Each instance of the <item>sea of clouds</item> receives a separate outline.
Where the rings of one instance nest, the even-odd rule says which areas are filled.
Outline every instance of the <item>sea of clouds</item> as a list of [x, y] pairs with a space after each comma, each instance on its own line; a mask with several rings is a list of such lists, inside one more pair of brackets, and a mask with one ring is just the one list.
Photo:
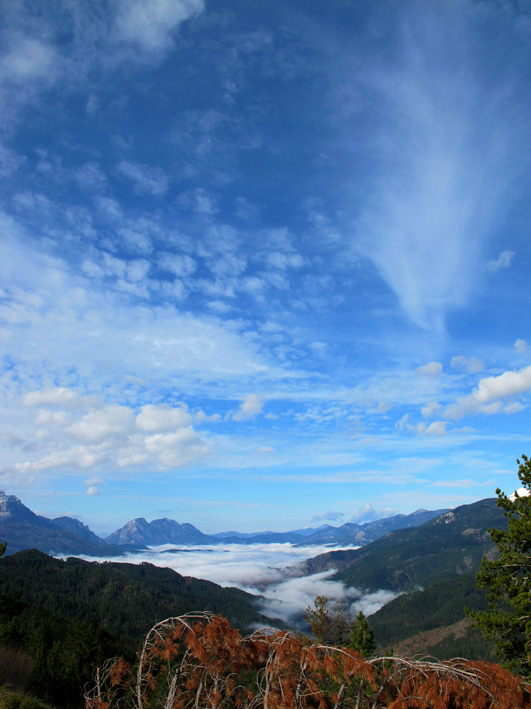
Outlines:
[[[190, 547], [167, 545], [153, 547], [141, 552], [129, 553], [118, 560], [136, 564], [147, 562], [157, 566], [170, 568], [183, 575], [208, 580], [225, 587], [234, 587], [261, 596], [260, 609], [263, 614], [273, 619], [279, 618], [292, 625], [298, 625], [304, 613], [317, 596], [326, 596], [333, 604], [337, 603], [348, 609], [352, 618], [361, 610], [366, 615], [372, 614], [399, 594], [385, 590], [369, 593], [347, 586], [342, 582], [332, 580], [333, 570], [326, 571], [311, 575], [301, 576], [295, 567], [301, 562], [330, 550], [327, 546], [295, 546], [288, 543], [243, 545], [234, 544]], [[97, 560], [118, 561], [111, 557]], [[96, 559], [82, 557], [92, 562]]]

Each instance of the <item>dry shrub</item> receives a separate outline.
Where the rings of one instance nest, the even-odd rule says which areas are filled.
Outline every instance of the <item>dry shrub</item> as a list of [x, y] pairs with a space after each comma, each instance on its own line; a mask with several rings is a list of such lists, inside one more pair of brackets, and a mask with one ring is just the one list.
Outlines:
[[496, 665], [457, 659], [445, 662], [389, 657], [366, 660], [356, 651], [347, 648], [318, 645], [308, 646], [288, 632], [264, 628], [244, 638], [223, 617], [205, 613], [192, 613], [179, 617], [166, 619], [153, 627], [147, 635], [135, 668], [120, 660], [112, 660], [99, 670], [96, 685], [86, 696], [86, 709], [192, 709], [461, 709], [518, 709], [531, 706], [524, 682]]

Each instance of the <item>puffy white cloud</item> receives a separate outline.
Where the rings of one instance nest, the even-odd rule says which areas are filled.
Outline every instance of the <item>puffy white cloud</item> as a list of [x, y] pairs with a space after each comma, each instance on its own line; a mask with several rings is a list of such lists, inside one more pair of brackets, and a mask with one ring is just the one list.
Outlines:
[[97, 496], [101, 494], [100, 490], [96, 487], [95, 486], [91, 486], [87, 489], [86, 493], [87, 495], [92, 496]]
[[91, 411], [86, 414], [78, 421], [66, 428], [66, 432], [79, 441], [92, 444], [99, 443], [110, 439], [116, 436], [122, 436], [131, 431], [134, 421], [134, 413], [127, 407], [116, 405], [110, 405], [96, 411]]
[[517, 351], [521, 353], [526, 352], [528, 349], [528, 344], [526, 340], [519, 338], [515, 341], [514, 346]]
[[435, 378], [439, 376], [442, 372], [442, 364], [439, 362], [433, 361], [424, 365], [417, 367], [415, 371], [417, 375], [422, 376], [426, 376]]
[[163, 469], [169, 469], [175, 467], [179, 467], [187, 463], [199, 460], [207, 456], [209, 451], [207, 447], [191, 427], [187, 427], [171, 433], [159, 433], [145, 437], [145, 448], [148, 453], [156, 455], [159, 467]]
[[486, 266], [486, 270], [492, 273], [497, 271], [503, 268], [508, 268], [514, 256], [514, 252], [507, 250], [503, 250], [499, 255], [497, 259], [487, 262]]
[[253, 419], [263, 411], [264, 403], [263, 399], [258, 394], [248, 394], [241, 403], [239, 409], [232, 417], [234, 421], [245, 421]]
[[366, 504], [358, 509], [352, 516], [350, 520], [351, 522], [360, 524], [390, 517], [396, 515], [397, 511], [391, 508], [385, 508], [381, 509], [375, 508], [370, 504]]
[[[468, 414], [477, 413], [493, 414], [498, 413], [502, 408], [501, 399], [510, 396], [515, 396], [531, 390], [531, 365], [522, 369], [507, 371], [497, 376], [488, 377], [481, 379], [476, 388], [470, 395], [459, 398], [456, 403], [448, 407], [445, 412], [446, 417], [458, 419]], [[506, 413], [511, 413], [510, 408]]]
[[488, 377], [480, 380], [478, 386], [473, 395], [476, 401], [480, 403], [485, 403], [500, 398], [521, 393], [531, 389], [531, 365], [523, 369], [514, 371], [507, 371], [498, 376]]
[[510, 500], [514, 502], [516, 500], [517, 496], [520, 497], [526, 497], [531, 495], [531, 492], [526, 488], [522, 487], [517, 490], [512, 494], [508, 496]]
[[466, 371], [470, 373], [476, 373], [480, 372], [484, 370], [484, 363], [480, 360], [474, 356], [470, 357], [466, 357], [462, 355], [458, 355], [451, 358], [450, 366], [457, 369]]
[[140, 430], [152, 433], [169, 431], [185, 427], [190, 426], [192, 422], [192, 418], [185, 407], [181, 407], [173, 408], [168, 405], [150, 405], [142, 406], [140, 413], [136, 416], [136, 425]]
[[[95, 396], [81, 396], [66, 388], [49, 388], [29, 393], [22, 399], [27, 406], [40, 406], [34, 422], [32, 438], [39, 444], [26, 450], [25, 458], [19, 455], [15, 467], [21, 474], [65, 468], [77, 471], [104, 467], [116, 471], [127, 467], [136, 468], [144, 466], [165, 470], [203, 459], [209, 454], [209, 449], [192, 426], [193, 420], [185, 405], [146, 404], [137, 413], [129, 406], [114, 404], [104, 404]], [[97, 489], [102, 480], [91, 478], [84, 482], [87, 487]], [[26, 421], [28, 432], [32, 430], [31, 422]]]

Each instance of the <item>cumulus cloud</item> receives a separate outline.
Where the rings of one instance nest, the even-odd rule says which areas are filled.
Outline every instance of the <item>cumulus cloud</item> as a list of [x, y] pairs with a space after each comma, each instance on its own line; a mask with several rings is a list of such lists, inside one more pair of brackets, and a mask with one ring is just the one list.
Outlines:
[[185, 427], [190, 426], [192, 422], [192, 418], [185, 406], [173, 408], [168, 405], [144, 405], [136, 418], [136, 425], [140, 430], [152, 433], [157, 432], [163, 432]]
[[528, 344], [526, 340], [519, 338], [515, 341], [515, 342], [514, 346], [517, 351], [521, 353], [526, 352], [528, 349]]
[[[502, 411], [502, 398], [519, 395], [531, 390], [531, 366], [518, 370], [507, 371], [497, 376], [482, 378], [474, 391], [467, 396], [459, 398], [456, 403], [448, 407], [445, 412], [445, 416], [457, 419], [469, 414], [478, 413], [493, 414]], [[506, 412], [511, 413], [510, 407]]]
[[[185, 405], [146, 404], [137, 412], [128, 406], [115, 404], [104, 404], [95, 397], [83, 397], [66, 388], [49, 388], [29, 393], [23, 399], [27, 406], [40, 406], [34, 423], [40, 427], [36, 435], [41, 443], [31, 459], [16, 463], [17, 470], [24, 473], [47, 470], [60, 467], [81, 470], [91, 469], [104, 465], [115, 470], [130, 466], [154, 466], [161, 470], [175, 468], [204, 458], [210, 451], [193, 427], [193, 420]], [[91, 477], [86, 483], [87, 487], [97, 489], [101, 481]], [[50, 450], [42, 454], [41, 448], [46, 448], [49, 444]]]
[[75, 439], [82, 442], [92, 444], [99, 443], [111, 439], [115, 436], [122, 436], [126, 434], [131, 430], [134, 420], [134, 414], [132, 410], [126, 407], [117, 405], [111, 405], [103, 408], [97, 411], [91, 411], [86, 414], [78, 421], [66, 428], [66, 432]]
[[351, 522], [360, 524], [390, 517], [396, 515], [397, 511], [391, 508], [374, 508], [371, 504], [367, 504], [360, 507], [352, 516], [350, 520]]
[[95, 486], [91, 486], [87, 489], [86, 493], [87, 495], [92, 496], [97, 496], [101, 494], [100, 490]]
[[442, 372], [442, 364], [439, 362], [433, 361], [424, 365], [417, 367], [415, 371], [417, 375], [422, 376], [426, 376], [435, 378], [439, 376]]
[[514, 252], [507, 250], [503, 250], [499, 255], [497, 259], [487, 262], [486, 267], [486, 271], [493, 273], [501, 269], [508, 268], [514, 256]]
[[248, 394], [241, 403], [238, 411], [232, 417], [234, 421], [245, 421], [253, 419], [263, 411], [264, 404], [263, 400], [259, 395], [253, 394]]
[[468, 357], [461, 355], [452, 357], [450, 364], [451, 367], [460, 370], [465, 371], [469, 373], [476, 373], [480, 372], [484, 370], [484, 366], [483, 362], [474, 356]]

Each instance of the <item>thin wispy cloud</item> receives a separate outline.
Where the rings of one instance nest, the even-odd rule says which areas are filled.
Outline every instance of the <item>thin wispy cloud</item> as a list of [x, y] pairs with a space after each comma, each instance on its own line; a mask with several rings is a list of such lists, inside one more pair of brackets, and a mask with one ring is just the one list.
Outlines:
[[[372, 260], [408, 315], [417, 325], [430, 330], [444, 330], [447, 312], [467, 305], [476, 285], [475, 278], [485, 248], [501, 218], [508, 214], [514, 194], [518, 192], [518, 170], [522, 168], [521, 145], [522, 136], [514, 124], [509, 101], [518, 94], [519, 86], [507, 84], [505, 68], [492, 74], [491, 81], [477, 79], [487, 48], [477, 44], [485, 14], [474, 2], [447, 2], [443, 8], [405, 3], [398, 18], [399, 29], [387, 64], [376, 62], [369, 68], [366, 80], [376, 101], [376, 127], [370, 143], [376, 162], [369, 205], [363, 212], [356, 227], [361, 252]], [[508, 266], [513, 253], [507, 249], [486, 268], [493, 270]], [[510, 57], [518, 73], [519, 56]]]

